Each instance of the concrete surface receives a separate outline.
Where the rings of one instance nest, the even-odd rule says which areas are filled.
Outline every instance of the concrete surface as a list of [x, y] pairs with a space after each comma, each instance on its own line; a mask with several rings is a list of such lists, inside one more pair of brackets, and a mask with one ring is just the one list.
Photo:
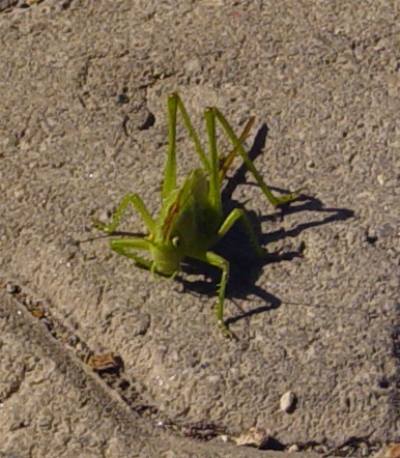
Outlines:
[[[33, 291], [27, 306], [45, 324], [67, 352], [103, 354], [113, 351], [123, 362], [122, 376], [107, 378], [107, 396], [117, 396], [136, 412], [135, 429], [147, 424], [173, 425], [165, 435], [172, 441], [191, 426], [202, 424], [234, 438], [254, 427], [268, 430], [276, 446], [286, 450], [292, 445], [317, 452], [368, 455], [399, 438], [399, 276], [400, 56], [399, 12], [394, 2], [264, 2], [184, 1], [170, 2], [86, 1], [58, 2], [46, 0], [29, 8], [12, 8], [0, 14], [0, 180], [1, 202], [0, 244], [3, 279], [10, 292]], [[166, 145], [165, 100], [170, 90], [179, 90], [197, 127], [203, 128], [200, 115], [206, 105], [218, 105], [237, 130], [251, 114], [258, 119], [247, 146], [258, 154], [255, 164], [270, 185], [287, 190], [306, 186], [308, 195], [277, 217], [256, 186], [237, 173], [224, 195], [243, 204], [255, 217], [261, 240], [271, 251], [282, 250], [274, 261], [259, 265], [246, 255], [246, 247], [235, 251], [226, 315], [238, 340], [224, 341], [214, 323], [215, 283], [202, 283], [204, 273], [214, 280], [214, 272], [189, 268], [178, 282], [160, 280], [110, 252], [106, 240], [90, 229], [92, 216], [104, 217], [127, 192], [138, 192], [152, 211], [157, 212]], [[70, 407], [79, 403], [80, 389], [57, 373], [53, 384], [63, 387], [52, 405], [67, 424], [78, 424], [70, 444], [85, 438]], [[178, 157], [184, 171], [194, 167], [193, 146], [181, 132]], [[15, 347], [29, 355], [29, 341], [7, 334], [4, 360], [16, 360]], [[117, 416], [98, 422], [84, 409], [82, 427], [97, 430], [100, 437]], [[11, 398], [28, 404], [29, 395], [16, 366]], [[280, 398], [290, 390], [298, 400], [291, 414], [280, 411]], [[30, 371], [47, 372], [50, 363], [27, 358]], [[126, 219], [125, 230], [142, 230], [136, 215]], [[14, 431], [3, 430], [5, 441], [13, 446]], [[231, 252], [237, 241], [228, 239], [221, 252]], [[6, 413], [2, 424], [12, 422], [12, 413]], [[64, 449], [61, 456], [75, 456], [75, 451]]]
[[[147, 421], [142, 419], [92, 373], [88, 372], [76, 357], [57, 341], [51, 338], [45, 325], [39, 323], [15, 300], [11, 299], [1, 292], [0, 305], [1, 331], [0, 350], [1, 354], [0, 367], [2, 375], [0, 385], [0, 432], [2, 439], [0, 456], [5, 458], [44, 457], [101, 457], [108, 458], [165, 456], [170, 457], [275, 457], [283, 454], [258, 451], [254, 449], [215, 444], [207, 445], [201, 442], [192, 442], [167, 434]], [[307, 458], [315, 455], [299, 453], [300, 458]]]

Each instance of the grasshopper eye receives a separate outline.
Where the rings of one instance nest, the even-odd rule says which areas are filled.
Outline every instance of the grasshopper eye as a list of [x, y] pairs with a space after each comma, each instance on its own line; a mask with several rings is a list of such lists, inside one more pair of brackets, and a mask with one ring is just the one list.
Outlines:
[[176, 237], [173, 237], [171, 241], [173, 246], [176, 248], [178, 248], [180, 244], [180, 240], [179, 237], [175, 236]]

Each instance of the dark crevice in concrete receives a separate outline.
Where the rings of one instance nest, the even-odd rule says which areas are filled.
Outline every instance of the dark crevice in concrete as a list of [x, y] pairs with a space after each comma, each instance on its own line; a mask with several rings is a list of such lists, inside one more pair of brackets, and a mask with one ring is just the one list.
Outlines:
[[80, 337], [51, 314], [51, 302], [47, 299], [36, 299], [34, 293], [12, 281], [4, 281], [0, 280], [0, 284], [36, 319], [42, 323], [53, 338], [62, 344], [67, 351], [72, 350], [77, 357], [87, 366], [91, 368], [107, 385], [111, 389], [118, 394], [120, 399], [133, 411], [140, 416], [149, 420], [154, 424], [156, 428], [166, 430], [180, 436], [205, 441], [210, 440], [222, 434], [226, 434], [226, 428], [209, 422], [201, 421], [194, 423], [178, 423], [168, 418], [159, 411], [158, 407], [143, 399], [135, 381], [129, 379], [123, 374], [124, 364], [121, 357], [111, 352], [98, 355], [94, 353], [86, 343]]

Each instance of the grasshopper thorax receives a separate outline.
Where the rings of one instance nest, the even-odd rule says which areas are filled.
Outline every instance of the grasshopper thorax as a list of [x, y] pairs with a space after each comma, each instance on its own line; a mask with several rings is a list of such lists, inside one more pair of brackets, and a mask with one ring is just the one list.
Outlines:
[[179, 248], [179, 241], [177, 237], [174, 237], [170, 244], [163, 245], [153, 244], [150, 249], [153, 261], [153, 267], [156, 272], [166, 276], [170, 276], [176, 273], [180, 268], [180, 263], [184, 256]]

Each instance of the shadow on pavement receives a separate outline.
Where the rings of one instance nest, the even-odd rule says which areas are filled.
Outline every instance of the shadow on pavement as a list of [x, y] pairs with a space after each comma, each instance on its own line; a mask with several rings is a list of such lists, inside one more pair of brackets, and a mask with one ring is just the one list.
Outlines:
[[[280, 251], [271, 253], [262, 259], [258, 259], [249, 243], [248, 236], [244, 231], [240, 224], [236, 224], [222, 240], [212, 250], [222, 256], [230, 262], [230, 277], [225, 296], [235, 303], [235, 299], [245, 299], [252, 295], [261, 299], [266, 304], [246, 311], [241, 309], [239, 314], [226, 320], [227, 325], [254, 315], [267, 312], [280, 306], [282, 301], [277, 297], [255, 284], [265, 265], [301, 258], [304, 247], [300, 242], [297, 249], [290, 251]], [[247, 212], [260, 244], [268, 248], [270, 243], [298, 236], [307, 229], [351, 218], [355, 214], [352, 210], [344, 208], [328, 208], [317, 198], [301, 194], [296, 201], [282, 206], [272, 214], [264, 216], [257, 215], [253, 212]], [[217, 285], [219, 284], [221, 273], [218, 269], [191, 259], [181, 267], [184, 274], [203, 274], [205, 279], [191, 281], [179, 275], [176, 279], [184, 286], [186, 291], [196, 294], [205, 294], [209, 296], [216, 296]], [[261, 229], [262, 222], [282, 220], [285, 216], [305, 211], [325, 214], [324, 218], [299, 224], [290, 230], [280, 229], [273, 232], [262, 234]], [[226, 184], [222, 194], [225, 211], [226, 215], [234, 208], [245, 208], [242, 204], [232, 200], [233, 192], [239, 184], [258, 185], [246, 183], [247, 169], [243, 163]], [[264, 123], [257, 133], [248, 156], [253, 160], [261, 153], [264, 147], [268, 133], [268, 127]], [[271, 187], [274, 193], [285, 193], [288, 191]]]

